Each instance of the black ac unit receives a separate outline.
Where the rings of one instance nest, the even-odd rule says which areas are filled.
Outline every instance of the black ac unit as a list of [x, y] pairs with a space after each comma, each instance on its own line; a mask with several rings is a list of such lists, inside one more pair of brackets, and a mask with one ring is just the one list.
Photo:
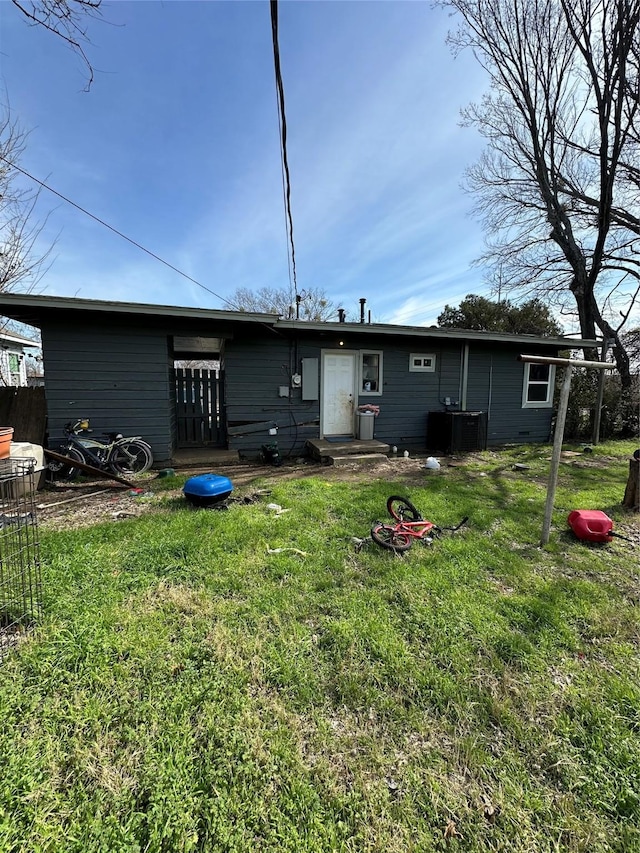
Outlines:
[[428, 413], [427, 436], [427, 450], [440, 451], [446, 454], [461, 452], [468, 452], [485, 450], [487, 446], [487, 412], [469, 412], [435, 411]]

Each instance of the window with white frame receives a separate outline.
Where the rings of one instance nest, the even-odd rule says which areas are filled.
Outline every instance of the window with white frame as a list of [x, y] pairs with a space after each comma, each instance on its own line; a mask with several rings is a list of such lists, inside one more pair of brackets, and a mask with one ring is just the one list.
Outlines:
[[555, 373], [555, 366], [547, 364], [525, 363], [524, 368], [524, 380], [522, 408], [550, 408], [553, 404], [553, 396]]
[[435, 372], [435, 368], [436, 358], [435, 354], [411, 353], [409, 357], [409, 372]]
[[360, 356], [360, 393], [363, 395], [380, 395], [382, 392], [382, 351], [361, 351]]
[[15, 353], [9, 353], [8, 357], [9, 365], [9, 369], [11, 380], [11, 385], [18, 386], [22, 383], [20, 382], [21, 375], [20, 366], [21, 360], [19, 355]]

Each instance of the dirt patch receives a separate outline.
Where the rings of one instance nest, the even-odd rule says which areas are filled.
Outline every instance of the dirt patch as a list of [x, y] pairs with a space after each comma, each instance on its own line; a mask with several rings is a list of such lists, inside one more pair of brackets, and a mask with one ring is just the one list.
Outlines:
[[[107, 521], [115, 522], [161, 510], [168, 499], [182, 497], [181, 487], [174, 489], [158, 488], [159, 480], [156, 473], [152, 472], [135, 480], [136, 489], [132, 490], [108, 480], [83, 480], [77, 483], [52, 483], [36, 494], [39, 526], [44, 529], [61, 530], [85, 527]], [[408, 484], [422, 482], [425, 476], [440, 476], [439, 472], [425, 471], [425, 460], [417, 458], [389, 458], [381, 456], [380, 461], [333, 466], [310, 462], [306, 460], [275, 467], [252, 463], [225, 464], [216, 466], [216, 472], [230, 478], [234, 486], [234, 496], [242, 497], [252, 492], [252, 488], [259, 480], [261, 489], [283, 481], [321, 475], [324, 479], [345, 482], [366, 482], [374, 478], [403, 481]], [[187, 477], [212, 471], [210, 467], [176, 469], [176, 476]]]
[[[35, 499], [38, 513], [38, 523], [41, 528], [59, 530], [81, 528], [108, 521], [116, 523], [124, 519], [166, 510], [167, 500], [182, 499], [182, 488], [169, 489], [159, 486], [161, 482], [156, 472], [151, 472], [135, 480], [136, 491], [107, 480], [83, 480], [78, 483], [61, 483], [50, 485], [38, 492]], [[259, 488], [266, 489], [282, 481], [319, 476], [328, 481], [363, 483], [378, 479], [404, 483], [409, 488], [423, 485], [427, 478], [447, 476], [449, 469], [480, 463], [487, 465], [487, 460], [471, 455], [464, 458], [441, 459], [442, 469], [434, 471], [425, 469], [425, 459], [418, 457], [381, 458], [373, 462], [357, 462], [335, 466], [303, 460], [287, 463], [277, 467], [248, 462], [217, 465], [216, 472], [230, 478], [234, 486], [234, 497], [242, 498]], [[637, 526], [637, 515], [631, 515], [616, 526], [620, 533], [633, 539], [635, 545], [640, 544], [640, 532]], [[499, 474], [520, 478], [524, 473], [512, 471], [510, 467], [493, 470], [489, 461], [489, 471], [468, 470], [467, 475], [470, 482], [480, 478]], [[176, 469], [176, 474], [182, 478], [210, 472], [210, 467]], [[532, 472], [527, 471], [524, 475], [531, 478]]]
[[63, 530], [90, 526], [100, 522], [138, 516], [151, 510], [151, 500], [140, 495], [134, 495], [125, 487], [102, 480], [84, 481], [78, 484], [50, 485], [36, 494], [37, 519], [39, 527], [44, 529]]

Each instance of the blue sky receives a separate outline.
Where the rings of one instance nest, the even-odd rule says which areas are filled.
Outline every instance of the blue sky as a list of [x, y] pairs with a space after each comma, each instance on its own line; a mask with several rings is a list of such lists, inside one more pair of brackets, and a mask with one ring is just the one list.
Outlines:
[[[13, 114], [31, 133], [22, 166], [226, 299], [239, 287], [286, 287], [289, 281], [269, 9], [269, 2], [105, 1], [102, 22], [90, 22], [87, 52], [97, 73], [89, 93], [83, 91], [87, 74], [80, 60], [60, 41], [39, 28], [28, 27], [9, 0], [1, 0], [0, 74]], [[460, 108], [481, 96], [486, 82], [471, 54], [453, 58], [444, 41], [452, 20], [426, 2], [281, 2], [279, 6], [280, 46], [286, 106], [298, 288], [318, 287], [355, 317], [364, 296], [374, 321], [429, 325], [446, 303], [457, 304], [468, 292], [488, 293], [481, 271], [470, 266], [482, 249], [481, 227], [471, 216], [472, 200], [460, 187], [465, 167], [476, 161], [484, 145], [475, 131], [459, 127]], [[46, 294], [219, 308], [228, 307], [222, 299], [191, 283], [45, 191], [40, 200], [41, 216], [50, 211], [46, 235], [58, 236], [54, 262], [38, 288]]]

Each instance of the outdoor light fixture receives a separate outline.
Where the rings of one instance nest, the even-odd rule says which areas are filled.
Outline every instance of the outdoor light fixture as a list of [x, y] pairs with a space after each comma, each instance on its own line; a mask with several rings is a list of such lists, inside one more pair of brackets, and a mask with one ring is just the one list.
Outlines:
[[344, 341], [340, 340], [342, 341], [339, 341], [339, 346], [344, 346]]

